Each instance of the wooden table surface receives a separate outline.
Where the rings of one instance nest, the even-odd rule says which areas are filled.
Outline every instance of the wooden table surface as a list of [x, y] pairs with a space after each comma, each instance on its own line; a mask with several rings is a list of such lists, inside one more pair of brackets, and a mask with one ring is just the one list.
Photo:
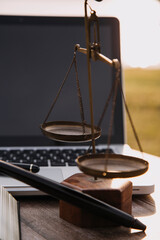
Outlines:
[[150, 159], [150, 164], [149, 177], [153, 179], [156, 183], [155, 192], [150, 195], [133, 196], [132, 212], [132, 216], [133, 215], [148, 226], [145, 232], [140, 231], [126, 228], [121, 226], [115, 227], [95, 228], [89, 229], [77, 227], [59, 218], [59, 202], [49, 196], [25, 197], [17, 198], [20, 202], [21, 231], [22, 235], [22, 240], [28, 240], [32, 239], [43, 240], [83, 240], [93, 240], [112, 239], [116, 240], [127, 239], [135, 239], [133, 240], [142, 239], [156, 240], [160, 239], [160, 175], [159, 171], [160, 167], [160, 158], [154, 158]]

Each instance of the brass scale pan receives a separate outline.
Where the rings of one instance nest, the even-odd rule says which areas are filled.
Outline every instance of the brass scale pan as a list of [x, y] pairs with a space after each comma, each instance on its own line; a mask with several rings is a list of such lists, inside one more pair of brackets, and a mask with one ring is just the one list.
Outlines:
[[77, 158], [77, 162], [79, 169], [83, 172], [87, 174], [95, 177], [106, 178], [125, 178], [132, 177], [140, 175], [144, 173], [148, 170], [148, 162], [140, 158], [117, 154], [87, 154]]
[[[80, 156], [76, 159], [77, 164], [80, 170], [86, 174], [96, 177], [105, 178], [119, 178], [132, 177], [140, 175], [144, 173], [148, 170], [148, 162], [140, 158], [123, 155], [117, 154], [98, 154], [88, 154]], [[53, 140], [59, 141], [70, 142], [86, 142], [92, 140], [91, 127], [89, 124], [82, 125], [82, 123], [77, 122], [56, 121], [44, 123], [40, 126], [43, 134], [47, 137]], [[98, 138], [101, 134], [101, 129], [98, 127], [94, 127], [94, 139]], [[85, 128], [85, 132], [83, 132], [83, 125]]]
[[[69, 142], [85, 142], [90, 141], [92, 140], [91, 127], [89, 124], [83, 124], [79, 122], [61, 121], [55, 121], [53, 122], [49, 122], [43, 123], [40, 127], [42, 131], [43, 134], [50, 139], [58, 141]], [[94, 129], [94, 136], [95, 140], [96, 138], [100, 137], [101, 133], [101, 129], [100, 128], [95, 126]], [[83, 131], [83, 127], [84, 129], [86, 131]]]

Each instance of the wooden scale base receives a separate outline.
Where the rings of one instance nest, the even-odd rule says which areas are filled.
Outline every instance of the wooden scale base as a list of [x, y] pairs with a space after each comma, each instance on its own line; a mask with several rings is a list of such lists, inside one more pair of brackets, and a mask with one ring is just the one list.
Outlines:
[[[72, 176], [62, 182], [65, 185], [82, 192], [90, 195], [109, 204], [118, 208], [130, 214], [132, 210], [132, 184], [129, 180], [115, 179], [99, 179], [95, 181], [93, 177], [80, 173]], [[114, 225], [116, 224], [101, 217], [95, 215], [82, 209], [61, 200], [60, 203], [60, 217], [65, 220], [77, 226], [82, 227], [101, 227]]]

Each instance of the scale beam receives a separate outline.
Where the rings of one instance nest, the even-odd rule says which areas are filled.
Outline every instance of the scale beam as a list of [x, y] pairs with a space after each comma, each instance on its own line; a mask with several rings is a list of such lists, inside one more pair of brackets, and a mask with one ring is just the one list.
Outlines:
[[[116, 69], [118, 69], [120, 67], [120, 63], [118, 59], [112, 59], [112, 60], [100, 53], [93, 49], [90, 50], [91, 54], [91, 57], [94, 61], [99, 60], [115, 68]], [[82, 49], [78, 43], [75, 47], [75, 49], [79, 52], [87, 55], [87, 49], [83, 48]]]

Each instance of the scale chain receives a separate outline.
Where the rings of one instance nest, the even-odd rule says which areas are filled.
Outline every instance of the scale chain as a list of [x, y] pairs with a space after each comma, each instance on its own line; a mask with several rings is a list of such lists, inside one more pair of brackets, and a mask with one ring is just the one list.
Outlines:
[[50, 108], [48, 113], [44, 121], [44, 123], [48, 120], [49, 116], [51, 113], [53, 109], [53, 108], [55, 105], [59, 96], [64, 85], [66, 81], [71, 69], [74, 62], [74, 56], [67, 72], [65, 77], [62, 83], [56, 96], [51, 106], [51, 108]]
[[122, 88], [120, 82], [119, 83], [121, 92], [123, 100], [127, 114], [132, 128], [134, 135], [138, 145], [139, 149], [143, 156], [143, 151], [140, 141], [138, 137], [138, 135], [136, 131], [135, 127], [133, 123], [133, 121], [131, 117], [131, 115], [128, 108], [125, 98]]
[[85, 128], [84, 124], [85, 126], [84, 110], [82, 101], [82, 97], [80, 87], [78, 76], [77, 64], [76, 57], [76, 49], [74, 52], [74, 55], [71, 63], [68, 70], [62, 83], [54, 100], [45, 119], [43, 123], [47, 123], [46, 122], [48, 119], [56, 103], [59, 96], [66, 81], [73, 65], [74, 63], [76, 75], [77, 90], [79, 99], [80, 106], [81, 122], [82, 120], [83, 135], [85, 132]]
[[76, 56], [76, 51], [74, 54], [74, 63], [76, 75], [77, 90], [79, 100], [80, 108], [81, 119], [82, 121], [83, 135], [85, 132], [85, 124], [84, 111], [82, 99], [82, 97], [81, 93], [79, 80], [78, 75], [77, 65]]

